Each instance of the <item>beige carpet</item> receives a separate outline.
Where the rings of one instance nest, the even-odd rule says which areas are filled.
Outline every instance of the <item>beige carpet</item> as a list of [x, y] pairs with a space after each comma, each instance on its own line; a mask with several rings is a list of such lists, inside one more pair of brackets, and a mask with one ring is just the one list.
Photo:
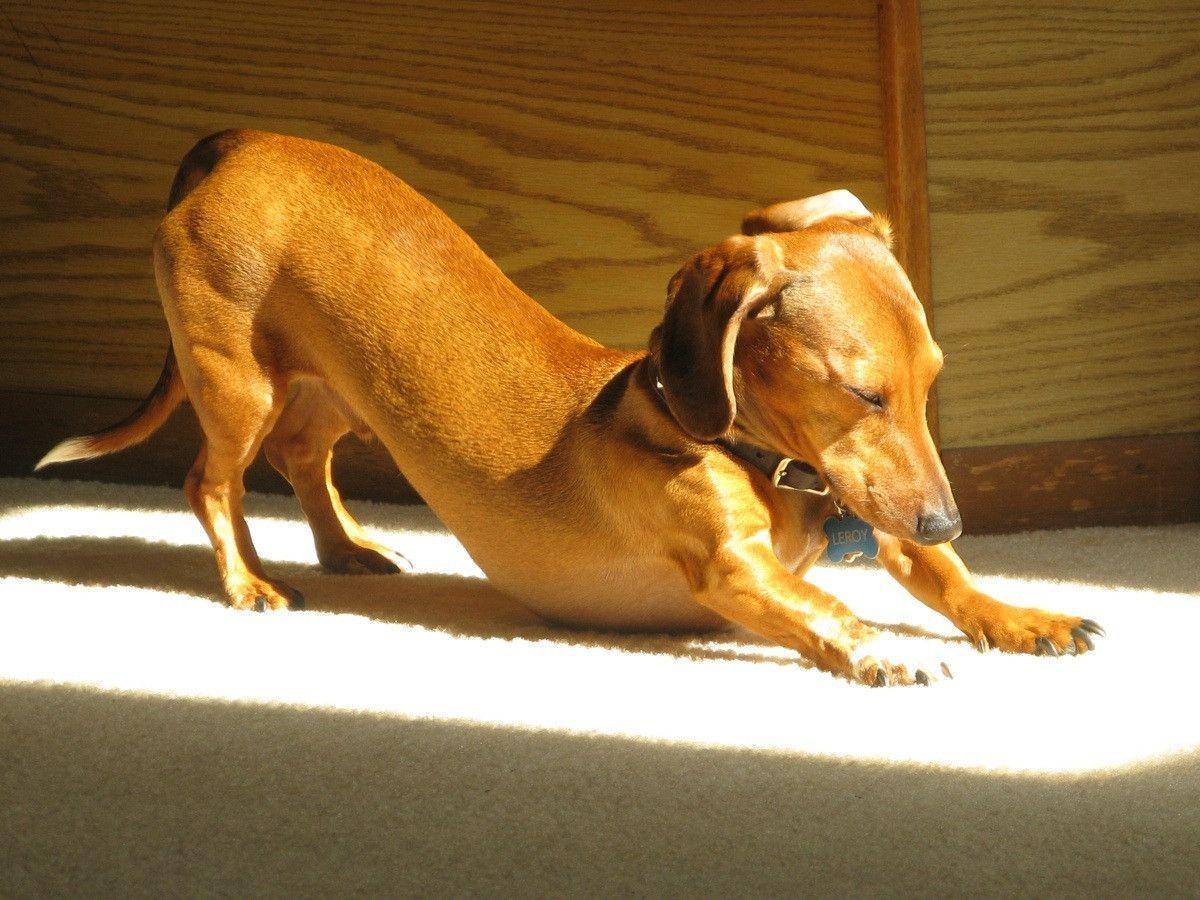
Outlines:
[[977, 653], [872, 565], [820, 569], [814, 577], [870, 620], [939, 647], [957, 678], [930, 688], [868, 690], [826, 675], [745, 633], [676, 637], [582, 633], [553, 629], [489, 589], [460, 547], [424, 509], [357, 505], [365, 524], [414, 561], [415, 575], [334, 577], [317, 572], [309, 534], [290, 498], [250, 497], [251, 527], [267, 567], [307, 593], [309, 612], [265, 615], [232, 611], [220, 604], [211, 551], [178, 490], [0, 479], [0, 896], [681, 895], [1196, 895], [1200, 888], [1200, 722], [1194, 642], [1200, 631], [1200, 524], [1150, 529], [1098, 529], [961, 540], [959, 547], [986, 587], [1005, 599], [1084, 613], [1108, 629], [1095, 654], [1058, 660]]

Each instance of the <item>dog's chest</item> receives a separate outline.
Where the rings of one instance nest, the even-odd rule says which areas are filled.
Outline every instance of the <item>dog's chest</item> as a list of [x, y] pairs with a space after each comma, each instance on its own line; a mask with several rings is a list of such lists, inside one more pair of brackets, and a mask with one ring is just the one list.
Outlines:
[[827, 539], [823, 527], [824, 523], [833, 512], [833, 503], [826, 498], [816, 498], [809, 495], [780, 491], [776, 498], [777, 506], [773, 519], [771, 536], [774, 552], [782, 564], [791, 571], [799, 573], [805, 571], [815, 563], [827, 545]]

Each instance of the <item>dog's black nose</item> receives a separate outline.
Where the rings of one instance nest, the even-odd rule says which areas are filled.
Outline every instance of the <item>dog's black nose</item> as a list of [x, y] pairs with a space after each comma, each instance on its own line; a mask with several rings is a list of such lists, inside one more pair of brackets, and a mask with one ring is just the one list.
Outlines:
[[931, 545], [943, 543], [954, 540], [961, 534], [962, 527], [961, 518], [956, 507], [952, 505], [949, 509], [923, 514], [917, 518], [916, 537], [918, 544]]

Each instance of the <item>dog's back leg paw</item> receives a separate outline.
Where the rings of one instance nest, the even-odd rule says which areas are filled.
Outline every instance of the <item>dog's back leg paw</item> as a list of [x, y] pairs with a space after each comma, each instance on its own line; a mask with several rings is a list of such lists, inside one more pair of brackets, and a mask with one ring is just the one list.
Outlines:
[[334, 444], [351, 429], [337, 396], [322, 383], [309, 380], [295, 384], [286, 406], [264, 444], [267, 459], [291, 484], [312, 529], [319, 562], [326, 571], [342, 574], [393, 574], [413, 570], [405, 557], [371, 540], [346, 508], [332, 478], [332, 457]]
[[352, 541], [334, 551], [328, 550], [318, 556], [321, 566], [328, 571], [339, 574], [394, 574], [412, 571], [412, 565], [404, 556], [372, 542], [364, 541]]

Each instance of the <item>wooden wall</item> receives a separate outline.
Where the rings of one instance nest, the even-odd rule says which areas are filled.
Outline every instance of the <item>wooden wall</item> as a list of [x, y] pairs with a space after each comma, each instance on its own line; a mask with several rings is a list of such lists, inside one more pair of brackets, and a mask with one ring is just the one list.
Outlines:
[[[949, 354], [936, 405], [947, 465], [969, 531], [1200, 518], [1200, 190], [1200, 11], [1194, 3], [1141, 0], [1106, 5], [1082, 0], [922, 0], [797, 0], [687, 4], [656, 0], [480, 0], [382, 4], [363, 0], [273, 3], [27, 1], [6, 3], [0, 33], [0, 411], [0, 474], [22, 474], [56, 440], [119, 419], [155, 382], [167, 337], [150, 274], [149, 245], [177, 161], [197, 138], [224, 127], [253, 126], [334, 141], [385, 164], [448, 210], [522, 287], [572, 325], [610, 344], [641, 347], [661, 310], [666, 279], [692, 252], [732, 232], [747, 207], [845, 185], [901, 225], [900, 252], [931, 310], [935, 334]], [[184, 411], [147, 445], [56, 475], [180, 482], [197, 438]], [[342, 476], [353, 496], [406, 497], [388, 459], [349, 441]], [[250, 487], [282, 487], [260, 468], [248, 477]]]
[[938, 391], [942, 446], [962, 448], [1195, 432], [1200, 426], [1200, 5], [1169, 0], [922, 0], [922, 18], [934, 309], [937, 336], [948, 358]]
[[386, 165], [446, 209], [523, 288], [572, 325], [607, 343], [639, 348], [661, 312], [667, 278], [691, 253], [736, 231], [741, 215], [752, 206], [846, 185], [875, 207], [884, 204], [875, 0], [767, 0], [750, 6], [730, 0], [696, 5], [635, 0], [529, 0], [382, 4], [360, 0], [320, 3], [40, 0], [6, 3], [0, 36], [0, 389], [109, 397], [142, 397], [156, 379], [167, 338], [151, 276], [149, 246], [177, 161], [199, 137], [229, 126], [259, 127], [337, 142]]

